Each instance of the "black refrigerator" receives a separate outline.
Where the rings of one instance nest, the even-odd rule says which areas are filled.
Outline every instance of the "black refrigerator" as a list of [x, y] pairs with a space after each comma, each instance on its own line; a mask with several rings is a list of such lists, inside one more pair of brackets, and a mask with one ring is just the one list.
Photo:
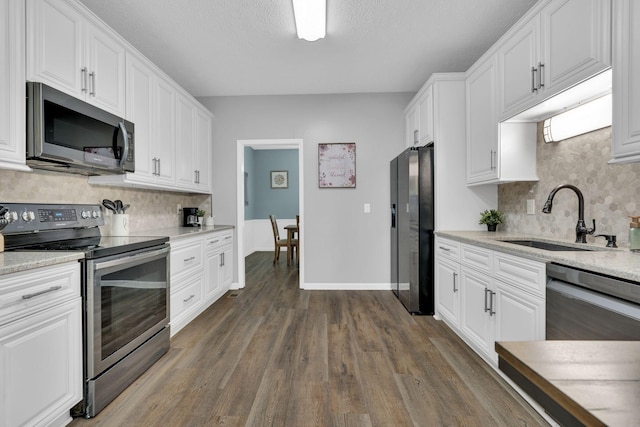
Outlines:
[[411, 314], [433, 315], [434, 311], [434, 155], [433, 143], [422, 147], [413, 147], [406, 150], [390, 162], [391, 254], [391, 282], [393, 291]]

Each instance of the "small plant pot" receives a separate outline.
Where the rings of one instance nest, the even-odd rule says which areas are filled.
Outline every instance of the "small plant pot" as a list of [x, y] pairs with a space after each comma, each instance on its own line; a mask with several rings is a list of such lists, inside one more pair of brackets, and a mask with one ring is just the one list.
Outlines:
[[495, 232], [497, 228], [497, 224], [487, 224], [488, 231], [491, 232]]

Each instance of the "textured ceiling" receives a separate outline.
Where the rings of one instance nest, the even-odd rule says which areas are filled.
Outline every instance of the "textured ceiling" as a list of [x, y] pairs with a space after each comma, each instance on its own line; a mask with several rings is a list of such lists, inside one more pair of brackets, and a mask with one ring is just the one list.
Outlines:
[[80, 0], [89, 8], [192, 94], [196, 96], [391, 92], [416, 92], [429, 75], [435, 72], [464, 71], [537, 1], [535, 0], [327, 0], [327, 38], [314, 42], [299, 40], [296, 35], [291, 0]]

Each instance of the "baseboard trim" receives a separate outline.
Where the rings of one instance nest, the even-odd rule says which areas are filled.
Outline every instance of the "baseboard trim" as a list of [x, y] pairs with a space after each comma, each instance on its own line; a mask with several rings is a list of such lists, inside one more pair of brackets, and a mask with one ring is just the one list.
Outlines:
[[389, 283], [304, 283], [303, 289], [308, 290], [382, 290], [389, 291], [392, 289], [392, 285]]

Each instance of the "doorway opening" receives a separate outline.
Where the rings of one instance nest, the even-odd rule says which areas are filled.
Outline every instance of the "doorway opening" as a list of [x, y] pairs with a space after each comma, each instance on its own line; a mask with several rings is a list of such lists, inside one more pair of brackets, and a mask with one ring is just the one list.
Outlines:
[[[249, 245], [246, 239], [254, 236], [248, 232], [245, 217], [245, 206], [247, 199], [244, 194], [249, 190], [246, 184], [245, 175], [250, 171], [245, 171], [245, 149], [249, 147], [255, 150], [290, 150], [295, 149], [298, 153], [298, 210], [300, 217], [300, 229], [304, 231], [304, 200], [303, 195], [304, 191], [303, 152], [303, 139], [263, 139], [261, 140], [237, 140], [237, 147], [237, 233], [238, 285], [239, 288], [244, 288], [245, 284], [245, 257], [247, 253], [246, 249]], [[298, 267], [299, 283], [299, 287], [303, 289], [304, 281], [304, 257], [300, 257], [300, 262]], [[300, 253], [304, 254], [305, 239], [300, 235]], [[264, 219], [268, 222], [268, 217]]]

